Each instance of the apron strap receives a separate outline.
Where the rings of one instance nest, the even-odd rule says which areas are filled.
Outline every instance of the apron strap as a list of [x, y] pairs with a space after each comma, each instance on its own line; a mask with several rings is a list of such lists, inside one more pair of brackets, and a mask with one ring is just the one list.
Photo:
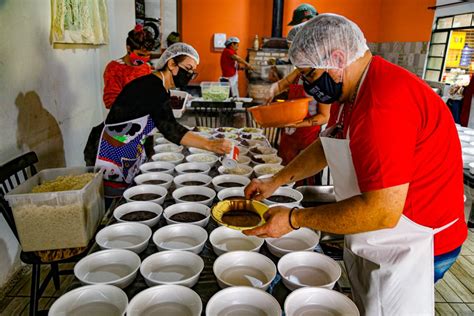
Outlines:
[[449, 223], [441, 227], [433, 229], [434, 234], [436, 234], [448, 228], [454, 224], [460, 219], [458, 218]]

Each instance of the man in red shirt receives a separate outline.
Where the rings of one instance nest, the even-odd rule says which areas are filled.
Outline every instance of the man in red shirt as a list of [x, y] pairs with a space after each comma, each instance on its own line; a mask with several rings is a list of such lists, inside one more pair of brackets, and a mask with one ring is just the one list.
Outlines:
[[222, 51], [220, 62], [222, 73], [222, 78], [226, 78], [230, 84], [232, 96], [237, 97], [239, 96], [238, 83], [238, 76], [239, 64], [243, 65], [246, 68], [252, 70], [253, 68], [251, 65], [239, 56], [237, 55], [237, 51], [239, 47], [240, 40], [236, 37], [230, 37], [225, 43], [226, 48]]
[[411, 73], [378, 57], [372, 57], [360, 28], [351, 21], [339, 15], [323, 14], [312, 19], [297, 35], [290, 49], [290, 59], [303, 75], [305, 91], [320, 103], [332, 103], [337, 101], [341, 104], [335, 125], [323, 132], [318, 139], [286, 167], [270, 179], [253, 180], [245, 190], [246, 196], [260, 200], [269, 196], [282, 184], [298, 180], [320, 171], [328, 164], [334, 181], [337, 203], [311, 208], [294, 208], [276, 207], [267, 212], [267, 223], [246, 233], [266, 237], [277, 237], [304, 226], [323, 231], [346, 235], [344, 258], [353, 293], [353, 297], [362, 315], [434, 315], [434, 284], [454, 262], [467, 235], [463, 201], [463, 172], [460, 143], [453, 119], [448, 108], [427, 84]]
[[139, 77], [150, 74], [152, 69], [148, 63], [150, 59], [150, 54], [155, 44], [152, 34], [147, 30], [143, 29], [142, 25], [137, 25], [134, 29], [129, 32], [126, 41], [127, 54], [121, 58], [110, 62], [106, 67], [103, 77], [104, 77], [104, 89], [103, 100], [106, 108], [109, 109], [126, 84]]

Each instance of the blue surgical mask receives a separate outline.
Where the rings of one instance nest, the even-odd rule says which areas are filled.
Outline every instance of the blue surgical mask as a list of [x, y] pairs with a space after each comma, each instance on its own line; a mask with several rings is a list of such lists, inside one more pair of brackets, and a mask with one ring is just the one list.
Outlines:
[[303, 75], [303, 86], [306, 93], [314, 98], [317, 102], [321, 103], [328, 104], [338, 101], [342, 94], [342, 82], [336, 83], [331, 77], [326, 70], [318, 79], [311, 83], [306, 80]]

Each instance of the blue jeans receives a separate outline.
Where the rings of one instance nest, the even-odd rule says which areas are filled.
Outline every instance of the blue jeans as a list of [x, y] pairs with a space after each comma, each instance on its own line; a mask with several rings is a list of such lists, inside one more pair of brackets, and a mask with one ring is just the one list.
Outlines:
[[461, 246], [452, 251], [441, 255], [435, 256], [434, 257], [434, 280], [435, 284], [438, 280], [442, 279], [446, 271], [453, 265], [457, 258], [461, 250]]

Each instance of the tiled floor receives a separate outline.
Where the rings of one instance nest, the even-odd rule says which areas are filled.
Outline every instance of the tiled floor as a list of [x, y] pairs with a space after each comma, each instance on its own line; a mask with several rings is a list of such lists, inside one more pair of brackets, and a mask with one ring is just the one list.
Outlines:
[[[469, 230], [468, 240], [464, 243], [461, 254], [457, 261], [450, 269], [442, 280], [436, 284], [436, 315], [474, 315], [474, 229]], [[28, 315], [29, 307], [29, 296], [31, 275], [27, 273], [6, 296], [4, 300], [0, 302], [0, 315], [10, 316], [11, 315]], [[61, 276], [61, 286], [60, 290], [55, 290], [51, 281], [39, 303], [40, 310], [48, 309], [59, 296], [63, 294], [74, 278], [71, 274], [67, 276]], [[45, 266], [42, 272], [42, 277], [45, 277], [49, 268]], [[62, 265], [60, 269], [72, 269], [71, 265]]]

